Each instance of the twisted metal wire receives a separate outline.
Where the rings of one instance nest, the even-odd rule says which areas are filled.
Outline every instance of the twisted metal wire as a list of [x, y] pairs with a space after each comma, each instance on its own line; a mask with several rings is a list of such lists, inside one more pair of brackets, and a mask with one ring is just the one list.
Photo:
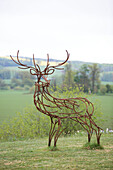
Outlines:
[[[50, 81], [49, 82], [45, 76], [45, 75], [49, 75], [54, 73], [55, 69], [63, 69], [58, 67], [63, 65], [67, 62], [69, 58], [69, 54], [66, 50], [67, 55], [67, 59], [63, 62], [54, 66], [50, 66], [49, 61], [49, 56], [47, 53], [47, 63], [46, 67], [42, 72], [38, 64], [35, 63], [35, 59], [33, 54], [33, 61], [34, 67], [32, 66], [28, 66], [24, 64], [21, 63], [18, 56], [19, 52], [18, 50], [17, 55], [17, 61], [12, 58], [14, 57], [10, 56], [13, 61], [17, 64], [22, 66], [18, 68], [25, 69], [30, 69], [30, 74], [38, 76], [37, 77], [37, 82], [35, 83], [34, 102], [35, 105], [37, 109], [38, 110], [42, 113], [50, 117], [51, 122], [51, 126], [50, 128], [48, 146], [50, 146], [53, 137], [54, 135], [54, 146], [56, 146], [57, 141], [59, 137], [62, 133], [64, 129], [61, 130], [62, 124], [61, 125], [62, 119], [70, 119], [78, 123], [87, 131], [88, 137], [88, 142], [92, 141], [91, 140], [92, 135], [93, 131], [95, 131], [97, 139], [97, 143], [100, 144], [100, 138], [101, 134], [100, 132], [101, 128], [95, 123], [92, 117], [92, 116], [94, 112], [94, 105], [86, 98], [81, 97], [71, 98], [63, 98], [65, 99], [53, 97], [51, 93], [50, 95], [49, 89]], [[45, 81], [44, 83], [41, 79], [42, 77]], [[62, 110], [66, 108], [66, 113]]]

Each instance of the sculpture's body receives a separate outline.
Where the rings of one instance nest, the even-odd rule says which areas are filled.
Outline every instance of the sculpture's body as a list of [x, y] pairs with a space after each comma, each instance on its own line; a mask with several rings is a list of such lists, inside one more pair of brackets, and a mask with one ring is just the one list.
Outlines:
[[[37, 76], [37, 82], [35, 83], [34, 102], [35, 105], [38, 110], [44, 114], [50, 117], [51, 121], [51, 126], [49, 134], [49, 140], [48, 147], [49, 145], [50, 147], [53, 136], [54, 136], [54, 145], [55, 147], [58, 139], [58, 138], [63, 131], [64, 130], [60, 130], [61, 128], [61, 123], [62, 119], [71, 119], [75, 121], [76, 122], [80, 123], [83, 128], [87, 131], [88, 137], [88, 142], [90, 142], [93, 131], [95, 131], [97, 138], [97, 143], [100, 144], [100, 138], [101, 134], [100, 132], [101, 128], [95, 124], [94, 120], [93, 122], [92, 115], [94, 111], [94, 107], [93, 105], [88, 99], [80, 97], [75, 98], [71, 98], [63, 99], [57, 98], [53, 96], [49, 93], [48, 86], [49, 88], [50, 83], [45, 76], [45, 75], [49, 75], [53, 73], [54, 73], [55, 69], [59, 69], [61, 68], [57, 68], [65, 63], [66, 63], [69, 58], [69, 55], [67, 51], [67, 58], [63, 63], [59, 64], [56, 66], [49, 66], [49, 56], [48, 54], [47, 64], [46, 68], [42, 71], [41, 70], [39, 66], [40, 65], [35, 64], [34, 54], [33, 57], [34, 67], [23, 64], [19, 61], [18, 55], [19, 51], [18, 50], [17, 57], [17, 61], [14, 60], [12, 56], [10, 56], [14, 62], [18, 64], [23, 67], [19, 67], [19, 68], [26, 69], [30, 68], [30, 73]], [[65, 108], [69, 111], [65, 113], [63, 111], [63, 108]], [[44, 83], [41, 79], [42, 77], [45, 81]], [[56, 130], [56, 126], [57, 124], [57, 128]]]

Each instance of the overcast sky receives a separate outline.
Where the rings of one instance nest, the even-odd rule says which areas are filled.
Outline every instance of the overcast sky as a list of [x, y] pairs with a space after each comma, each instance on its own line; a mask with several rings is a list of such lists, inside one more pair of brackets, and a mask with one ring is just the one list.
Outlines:
[[16, 55], [17, 50], [20, 50], [20, 56], [32, 57], [34, 52], [35, 57], [46, 58], [46, 54], [49, 52], [50, 58], [62, 59], [66, 59], [66, 54], [65, 50], [68, 50], [70, 54], [70, 60], [75, 60], [95, 62], [102, 63], [113, 63], [113, 0], [0, 0], [0, 56], [10, 55]]

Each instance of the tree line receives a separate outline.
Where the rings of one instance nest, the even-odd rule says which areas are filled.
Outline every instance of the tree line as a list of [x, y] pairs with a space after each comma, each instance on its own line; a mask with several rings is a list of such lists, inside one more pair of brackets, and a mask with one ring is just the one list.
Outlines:
[[[0, 73], [0, 89], [3, 90], [7, 90], [11, 89], [18, 90], [28, 90], [33, 86], [34, 82], [35, 81], [33, 76], [28, 73], [30, 72], [26, 71], [20, 71], [18, 72], [14, 70], [15, 71], [7, 70], [2, 70]], [[10, 81], [6, 81], [6, 79], [8, 80]]]
[[[95, 63], [90, 65], [84, 64], [78, 69], [80, 70], [74, 71], [72, 68], [71, 63], [69, 63], [69, 64], [65, 66], [65, 70], [62, 76], [62, 80], [60, 84], [61, 88], [63, 88], [65, 87], [69, 89], [71, 87], [73, 88], [78, 85], [79, 89], [84, 89], [82, 90], [86, 93], [103, 93], [101, 94], [109, 93], [113, 93], [113, 85], [108, 85], [110, 84], [103, 85], [101, 84], [100, 75], [100, 69], [98, 65], [98, 64]], [[55, 80], [54, 78], [52, 84], [53, 82], [54, 90], [56, 85], [57, 87], [58, 83], [57, 82], [59, 78], [57, 77]]]
[[[71, 86], [73, 88], [76, 86], [80, 88], [78, 89], [82, 88], [85, 93], [99, 93], [99, 92], [103, 94], [108, 93], [112, 93], [113, 91], [113, 86], [109, 84], [103, 85], [101, 83], [100, 69], [99, 65], [95, 63], [88, 65], [89, 64], [84, 64], [77, 70], [72, 69], [72, 64], [70, 63], [68, 63], [65, 67], [64, 71], [60, 72], [60, 71], [54, 76], [50, 76], [51, 82], [52, 87], [55, 92], [58, 85], [62, 90], [65, 86], [68, 90]], [[35, 81], [35, 77], [31, 75], [30, 75], [28, 71], [18, 71], [14, 70], [2, 69], [0, 72], [0, 89], [3, 90], [9, 89], [22, 90], [29, 90], [33, 91], [34, 90], [33, 86]], [[111, 72], [111, 78], [113, 78], [113, 74]], [[6, 83], [6, 79], [11, 81]]]

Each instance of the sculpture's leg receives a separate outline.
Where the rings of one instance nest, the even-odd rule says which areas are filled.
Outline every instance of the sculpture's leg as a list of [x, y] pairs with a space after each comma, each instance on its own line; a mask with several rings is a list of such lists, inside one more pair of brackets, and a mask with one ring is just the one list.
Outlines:
[[51, 125], [49, 135], [48, 145], [50, 148], [51, 144], [51, 139], [52, 141], [51, 136], [52, 127], [53, 121], [51, 117], [51, 119]]
[[55, 135], [54, 140], [54, 147], [56, 147], [56, 144], [59, 137], [66, 128], [64, 128], [64, 129], [60, 131], [61, 125], [61, 121], [59, 117], [58, 120], [58, 128]]
[[84, 121], [82, 118], [75, 117], [77, 118], [75, 119], [70, 118], [80, 124], [86, 131], [88, 135], [88, 143], [90, 143], [92, 135], [93, 130], [91, 126], [91, 121], [88, 119], [90, 121], [90, 125], [89, 126], [87, 119], [86, 121], [86, 117]]
[[49, 135], [48, 147], [52, 146], [51, 145], [51, 140], [52, 140]]
[[89, 132], [88, 134], [88, 142], [89, 144], [91, 140], [91, 136]]
[[89, 127], [88, 134], [88, 143], [90, 143], [91, 142], [91, 138], [93, 133], [93, 128], [91, 127], [93, 126]]
[[61, 124], [58, 123], [58, 128], [54, 138], [54, 147], [56, 147], [56, 145], [59, 135], [60, 137], [59, 131], [60, 133]]
[[55, 127], [58, 122], [58, 121], [53, 122], [53, 118], [51, 116], [51, 125], [50, 129], [49, 136], [48, 146], [50, 147], [51, 146], [51, 142], [53, 137], [55, 133], [56, 132]]
[[100, 138], [102, 133], [100, 133], [100, 128], [98, 126], [98, 132], [96, 134], [97, 140], [97, 144], [100, 145]]
[[97, 136], [97, 144], [100, 145], [100, 136]]
[[95, 130], [97, 140], [97, 144], [100, 145], [100, 138], [102, 134], [100, 131], [100, 129], [103, 130], [93, 121], [95, 120], [91, 119], [91, 123], [95, 126], [96, 129], [92, 128]]

